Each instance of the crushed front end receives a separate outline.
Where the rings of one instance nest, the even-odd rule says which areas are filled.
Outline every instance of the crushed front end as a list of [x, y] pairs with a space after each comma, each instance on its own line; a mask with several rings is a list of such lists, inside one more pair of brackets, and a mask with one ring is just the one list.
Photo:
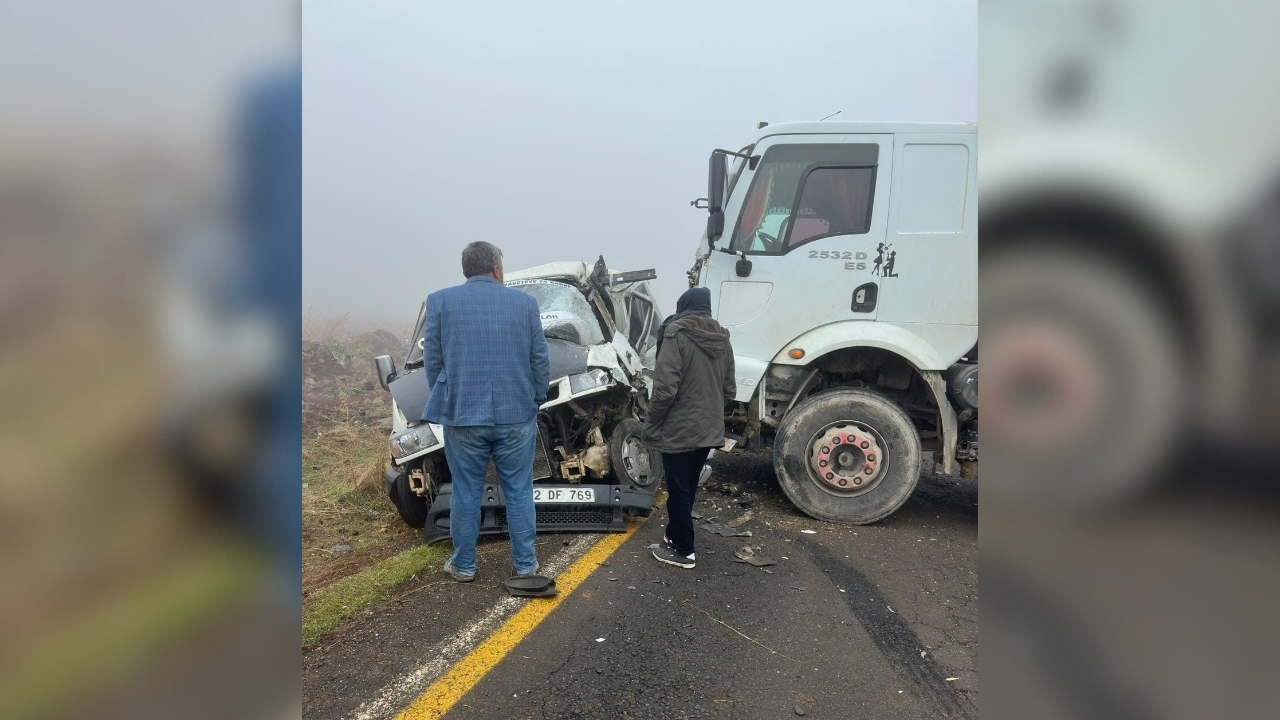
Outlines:
[[[534, 495], [538, 532], [595, 532], [624, 530], [626, 517], [649, 515], [655, 502], [654, 493], [662, 477], [660, 455], [645, 448], [640, 438], [653, 364], [653, 341], [660, 320], [644, 279], [636, 273], [608, 274], [600, 261], [594, 269], [584, 263], [557, 263], [508, 275], [508, 286], [532, 295], [539, 303], [551, 364], [551, 379], [547, 399], [538, 412], [538, 433], [533, 465]], [[393, 373], [386, 383], [393, 396], [393, 429], [390, 439], [391, 464], [385, 475], [388, 494], [407, 524], [421, 528], [427, 544], [448, 538], [452, 482], [444, 450], [443, 427], [417, 420], [431, 392], [421, 367], [421, 337], [424, 312], [420, 312], [415, 336], [420, 339], [399, 373]], [[493, 463], [489, 463], [481, 503], [480, 533], [489, 535], [507, 532], [506, 506]]]

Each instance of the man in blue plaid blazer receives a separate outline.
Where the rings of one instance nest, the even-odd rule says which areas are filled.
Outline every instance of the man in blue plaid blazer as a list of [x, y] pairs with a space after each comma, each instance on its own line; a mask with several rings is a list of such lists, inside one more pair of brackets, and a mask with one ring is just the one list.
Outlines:
[[433, 293], [427, 298], [427, 319], [424, 330], [424, 369], [433, 386], [422, 419], [444, 425], [445, 451], [453, 484], [450, 508], [450, 530], [455, 552], [443, 569], [458, 581], [474, 580], [484, 478], [491, 457], [501, 484], [516, 575], [535, 575], [539, 567], [534, 546], [536, 522], [532, 488], [532, 466], [537, 435], [536, 414], [547, 396], [550, 370], [548, 352], [536, 301], [525, 293], [503, 286], [502, 251], [487, 242], [472, 242], [461, 253], [465, 283]]

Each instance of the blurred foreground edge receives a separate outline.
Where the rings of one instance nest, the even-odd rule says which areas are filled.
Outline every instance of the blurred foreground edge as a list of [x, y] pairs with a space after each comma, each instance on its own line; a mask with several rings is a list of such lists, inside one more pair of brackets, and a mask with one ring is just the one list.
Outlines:
[[1263, 650], [1280, 638], [1280, 623], [1266, 607], [1279, 589], [1275, 519], [1280, 423], [1280, 136], [1272, 125], [1280, 94], [1274, 84], [1280, 53], [1270, 36], [1280, 13], [1270, 4], [1088, 0], [1077, 2], [994, 2], [982, 4], [981, 313], [984, 368], [983, 578], [984, 685], [991, 689], [985, 711], [997, 717], [1275, 717], [1280, 700], [1265, 688], [1278, 663]]
[[5, 409], [0, 452], [0, 616], [0, 717], [279, 718], [300, 716], [299, 645], [299, 396], [301, 192], [301, 78], [297, 58], [296, 3], [105, 5], [83, 2], [17, 3], [5, 9], [11, 36], [0, 52], [13, 72], [0, 79], [7, 101], [0, 110], [0, 400]]

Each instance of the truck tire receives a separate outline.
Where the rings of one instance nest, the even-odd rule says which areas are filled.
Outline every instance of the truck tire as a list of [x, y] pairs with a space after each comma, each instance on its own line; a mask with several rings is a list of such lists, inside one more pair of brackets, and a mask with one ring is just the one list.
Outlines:
[[664, 477], [661, 453], [650, 449], [643, 443], [642, 436], [644, 425], [638, 420], [628, 417], [617, 424], [610, 435], [608, 444], [611, 467], [616, 481], [620, 484], [632, 485], [645, 490], [653, 490], [660, 484]]
[[821, 520], [851, 524], [867, 524], [881, 520], [896, 511], [914, 491], [920, 473], [921, 449], [917, 430], [903, 410], [879, 394], [864, 389], [838, 389], [822, 392], [801, 402], [783, 418], [774, 445], [774, 468], [780, 484], [790, 500], [805, 514]]
[[412, 528], [421, 528], [425, 525], [429, 509], [426, 499], [412, 492], [409, 486], [407, 473], [402, 473], [395, 480], [391, 489], [392, 499], [403, 521]]
[[1067, 248], [1030, 248], [1005, 251], [982, 261], [982, 341], [986, 349], [983, 392], [984, 492], [995, 502], [1029, 503], [1055, 509], [1100, 510], [1132, 497], [1151, 482], [1179, 444], [1190, 445], [1202, 440], [1185, 436], [1190, 383], [1184, 347], [1165, 307], [1140, 276], [1104, 256]]

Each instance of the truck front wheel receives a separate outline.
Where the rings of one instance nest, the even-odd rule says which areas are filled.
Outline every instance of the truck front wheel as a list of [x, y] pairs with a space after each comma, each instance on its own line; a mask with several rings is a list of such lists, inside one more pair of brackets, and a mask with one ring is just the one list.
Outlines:
[[866, 524], [878, 521], [895, 512], [913, 492], [920, 472], [921, 450], [918, 435], [909, 418], [899, 407], [877, 393], [860, 389], [838, 389], [824, 392], [802, 401], [783, 418], [774, 444], [774, 467], [780, 484], [790, 500], [806, 514], [821, 520], [853, 524]]

